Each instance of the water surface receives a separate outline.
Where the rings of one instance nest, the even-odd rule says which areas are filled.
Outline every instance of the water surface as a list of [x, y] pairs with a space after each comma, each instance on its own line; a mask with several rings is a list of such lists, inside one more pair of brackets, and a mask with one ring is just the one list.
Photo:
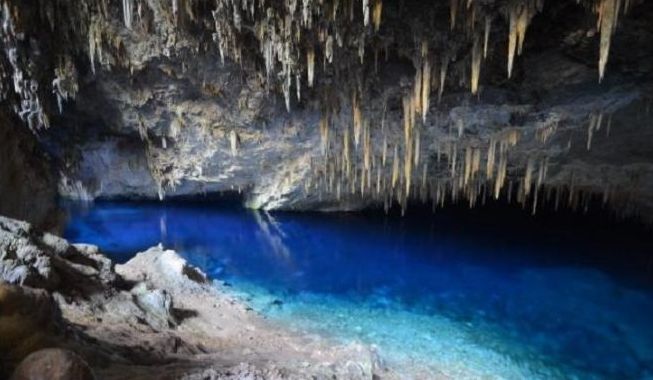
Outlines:
[[174, 249], [213, 278], [228, 282], [234, 291], [264, 315], [294, 329], [314, 332], [345, 343], [354, 341], [374, 345], [382, 359], [396, 368], [410, 369], [414, 373], [436, 373], [454, 377], [527, 378], [576, 378], [653, 379], [653, 292], [644, 269], [653, 246], [647, 239], [606, 223], [580, 227], [578, 220], [539, 224], [523, 216], [497, 218], [491, 214], [452, 212], [434, 216], [418, 214], [404, 218], [362, 214], [274, 214], [205, 205], [99, 203], [91, 208], [71, 207], [71, 219], [65, 234], [71, 241], [97, 244], [116, 261], [124, 262], [136, 253], [160, 242], [167, 248]]

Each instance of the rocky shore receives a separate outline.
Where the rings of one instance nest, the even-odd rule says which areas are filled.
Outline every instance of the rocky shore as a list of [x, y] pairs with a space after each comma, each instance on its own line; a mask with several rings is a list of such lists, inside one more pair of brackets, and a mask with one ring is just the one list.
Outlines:
[[357, 344], [337, 345], [317, 336], [290, 332], [268, 321], [237, 299], [218, 281], [211, 281], [199, 270], [189, 265], [176, 252], [157, 246], [140, 253], [124, 265], [115, 265], [94, 246], [69, 243], [57, 236], [39, 231], [27, 223], [0, 217], [0, 337], [0, 378], [21, 379], [83, 379], [265, 379], [345, 378], [349, 379], [394, 378], [399, 376], [383, 366], [372, 348]]

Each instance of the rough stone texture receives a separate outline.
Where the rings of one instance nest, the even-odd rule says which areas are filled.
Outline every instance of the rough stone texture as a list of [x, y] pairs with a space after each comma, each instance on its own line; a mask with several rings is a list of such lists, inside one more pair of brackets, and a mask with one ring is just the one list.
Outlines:
[[30, 352], [56, 344], [55, 336], [59, 334], [62, 324], [61, 311], [51, 295], [43, 290], [34, 289], [6, 284], [0, 280], [0, 337], [0, 378], [8, 378], [13, 367]]
[[56, 210], [57, 182], [53, 169], [40, 148], [36, 138], [21, 122], [4, 111], [0, 111], [0, 214], [19, 219], [28, 221], [46, 228], [55, 227], [59, 216]]
[[[66, 113], [50, 137], [65, 173], [59, 188], [62, 195], [73, 198], [152, 198], [239, 190], [251, 207], [293, 209], [353, 209], [384, 201], [367, 188], [363, 196], [345, 191], [339, 200], [335, 191], [305, 187], [319, 182], [322, 174], [312, 168], [323, 161], [319, 126], [321, 99], [307, 90], [303, 101], [292, 101], [292, 111], [288, 113], [279, 94], [266, 91], [258, 73], [250, 67], [228, 61], [222, 66], [215, 50], [203, 51], [200, 37], [178, 33], [173, 49], [168, 38], [174, 28], [164, 8], [153, 12], [156, 32], [147, 34], [127, 30], [118, 22], [111, 22], [106, 33], [121, 39], [130, 63], [130, 71], [119, 68], [89, 76], [81, 87], [73, 112]], [[441, 103], [432, 99], [429, 115], [421, 131], [421, 156], [428, 165], [428, 186], [451, 181], [449, 166], [453, 158], [443, 151], [448, 143], [458, 146], [458, 164], [465, 159], [465, 147], [481, 148], [481, 167], [485, 166], [489, 141], [509, 131], [519, 132], [519, 143], [510, 150], [507, 172], [516, 189], [525, 176], [529, 160], [535, 162], [535, 173], [540, 162], [547, 160], [547, 174], [541, 184], [556, 189], [570, 189], [584, 192], [581, 200], [560, 203], [582, 203], [589, 193], [604, 194], [616, 209], [635, 211], [650, 217], [653, 204], [653, 116], [651, 112], [651, 58], [642, 51], [653, 42], [653, 29], [644, 14], [653, 14], [650, 4], [638, 4], [638, 13], [623, 18], [615, 35], [608, 74], [601, 84], [597, 84], [595, 32], [591, 23], [578, 24], [586, 15], [573, 6], [551, 5], [535, 17], [529, 29], [525, 53], [517, 59], [512, 79], [506, 81], [502, 38], [493, 38], [487, 63], [483, 64], [480, 96], [471, 97], [466, 84], [448, 83]], [[363, 112], [372, 127], [371, 143], [376, 161], [380, 159], [384, 138], [392, 144], [403, 139], [401, 97], [415, 72], [402, 56], [379, 62], [379, 84], [364, 102]], [[344, 128], [351, 125], [351, 104], [344, 100], [331, 132], [333, 153], [338, 156]], [[601, 129], [595, 132], [588, 150], [588, 124], [600, 113], [604, 118]], [[468, 67], [463, 58], [452, 63], [452, 72], [466, 79]], [[385, 133], [379, 131], [384, 98], [388, 99]], [[422, 169], [421, 162], [413, 175], [418, 195]], [[360, 150], [351, 152], [358, 166], [362, 166], [363, 156]], [[237, 155], [232, 155], [231, 142], [232, 131], [237, 138]], [[391, 165], [383, 169], [383, 176], [390, 178]], [[461, 124], [465, 126], [460, 137], [457, 131]], [[371, 73], [372, 59], [365, 64]]]
[[88, 295], [103, 291], [105, 284], [110, 283], [115, 280], [115, 275], [112, 270], [110, 260], [100, 254], [96, 247], [85, 245], [71, 245], [66, 240], [49, 233], [45, 233], [29, 224], [0, 216], [0, 281], [7, 283], [51, 290], [55, 289]]
[[135, 303], [145, 312], [147, 323], [155, 329], [163, 330], [170, 326], [175, 326], [177, 323], [172, 313], [173, 309], [172, 298], [165, 290], [157, 289], [150, 289], [146, 283], [140, 283], [131, 290]]
[[12, 375], [11, 380], [94, 380], [95, 376], [86, 362], [79, 356], [72, 351], [54, 348], [56, 349], [45, 349], [34, 352], [24, 359]]
[[[356, 6], [349, 20], [330, 21], [321, 9], [310, 15], [315, 29], [299, 21], [299, 9], [291, 15], [301, 44], [292, 57], [264, 58], [261, 50], [270, 27], [256, 29], [267, 10], [238, 9], [238, 1], [123, 1], [80, 0], [82, 5], [10, 1], [13, 11], [4, 36], [3, 89], [15, 110], [30, 106], [22, 115], [30, 126], [50, 124], [42, 138], [60, 173], [59, 192], [67, 197], [89, 200], [104, 198], [155, 198], [238, 190], [248, 206], [272, 209], [350, 209], [397, 200], [404, 201], [409, 191], [412, 198], [441, 198], [440, 193], [453, 193], [453, 200], [488, 198], [493, 193], [491, 171], [486, 169], [491, 144], [502, 142], [509, 134], [517, 134], [516, 145], [507, 150], [506, 181], [500, 196], [507, 198], [538, 184], [565, 198], [561, 204], [581, 207], [589, 202], [590, 194], [603, 195], [616, 210], [653, 216], [651, 105], [653, 89], [653, 29], [651, 1], [631, 1], [631, 13], [619, 16], [603, 81], [597, 84], [601, 34], [596, 25], [599, 0], [576, 2], [565, 1], [385, 2], [380, 31], [363, 24], [364, 8]], [[413, 170], [404, 169], [410, 139], [404, 140], [402, 100], [411, 92], [421, 58], [432, 56], [430, 106], [425, 122], [417, 122], [421, 141]], [[516, 57], [510, 80], [506, 72], [510, 14], [518, 4], [528, 4], [528, 27], [521, 55]], [[479, 94], [470, 94], [470, 68], [484, 18], [491, 21], [487, 58], [482, 59]], [[359, 93], [363, 125], [369, 124], [370, 140], [354, 149], [352, 93]], [[391, 163], [394, 146], [402, 163], [397, 186], [390, 186], [392, 164], [380, 165], [384, 141], [388, 143]], [[304, 49], [317, 49], [316, 85], [309, 89]], [[332, 174], [343, 160], [345, 135], [351, 146], [352, 173]], [[330, 112], [328, 155], [321, 149], [320, 118]], [[333, 64], [325, 64], [324, 33], [337, 39]], [[380, 172], [382, 191], [373, 184], [361, 184], [365, 165], [367, 179]], [[447, 67], [441, 101], [437, 101], [440, 67]], [[289, 4], [279, 1], [272, 6], [279, 22]], [[526, 191], [520, 202], [536, 204], [538, 191]], [[11, 78], [25, 79], [24, 86], [11, 93]], [[475, 155], [479, 170], [463, 175]], [[280, 76], [280, 67], [293, 68], [294, 78]], [[330, 6], [330, 2], [303, 2], [309, 8], [318, 5]], [[427, 39], [431, 53], [419, 52]], [[365, 161], [362, 145], [372, 152]], [[266, 3], [244, 2], [254, 7]], [[239, 34], [232, 40], [224, 33]], [[277, 50], [283, 43], [272, 41]]]

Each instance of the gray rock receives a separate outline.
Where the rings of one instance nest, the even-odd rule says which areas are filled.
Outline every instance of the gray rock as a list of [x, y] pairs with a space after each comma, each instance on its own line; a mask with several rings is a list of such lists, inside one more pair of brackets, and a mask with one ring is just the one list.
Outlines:
[[139, 308], [145, 312], [145, 317], [149, 325], [158, 330], [163, 330], [172, 326], [176, 326], [177, 322], [172, 314], [173, 302], [171, 295], [164, 290], [160, 289], [152, 289], [148, 287], [147, 283], [141, 282], [130, 291], [134, 297], [134, 301]]
[[[30, 224], [0, 216], [0, 280], [7, 283], [60, 291], [71, 291], [87, 295], [103, 291], [106, 285], [116, 280], [111, 261], [99, 253], [97, 249], [86, 245], [76, 246], [70, 245], [67, 241], [51, 234], [42, 232], [37, 229], [32, 228]], [[65, 284], [60, 280], [66, 279]]]

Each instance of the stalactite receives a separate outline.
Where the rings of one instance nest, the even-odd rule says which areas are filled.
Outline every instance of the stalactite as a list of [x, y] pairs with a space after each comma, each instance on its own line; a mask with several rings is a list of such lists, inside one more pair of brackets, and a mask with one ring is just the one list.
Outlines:
[[473, 149], [472, 162], [471, 175], [473, 179], [479, 171], [480, 170], [480, 166], [481, 150], [477, 148]]
[[363, 119], [361, 108], [360, 105], [360, 101], [356, 92], [352, 96], [352, 110], [353, 124], [354, 138], [354, 142], [356, 149], [359, 145], [361, 132], [362, 129]]
[[517, 54], [520, 56], [523, 50], [523, 45], [525, 38], [526, 31], [530, 20], [529, 9], [527, 6], [522, 6], [517, 18], [516, 24], [517, 44]]
[[307, 68], [308, 82], [308, 86], [312, 88], [314, 83], [315, 63], [315, 52], [313, 48], [311, 46], [307, 52]]
[[399, 164], [398, 153], [398, 149], [397, 145], [395, 145], [394, 150], [393, 160], [392, 179], [391, 183], [392, 189], [395, 189], [397, 181], [398, 181], [399, 173]]
[[527, 167], [526, 165], [523, 187], [523, 191], [525, 196], [528, 196], [530, 193], [532, 185], [532, 178], [534, 167], [534, 160], [530, 157], [527, 162]]
[[321, 142], [322, 154], [325, 155], [327, 154], [329, 147], [329, 118], [327, 113], [323, 111], [320, 121], [320, 130]]
[[349, 129], [345, 128], [343, 135], [343, 170], [347, 178], [349, 178], [351, 165], [350, 154], [350, 146]]
[[611, 41], [619, 11], [620, 1], [618, 0], [600, 0], [598, 8], [598, 27], [600, 31], [600, 43], [599, 66], [599, 82], [601, 82], [604, 76], [606, 64], [608, 60]]
[[450, 29], [453, 31], [455, 29], [456, 23], [457, 14], [459, 2], [459, 0], [450, 0]]
[[285, 78], [283, 82], [282, 89], [284, 96], [286, 108], [289, 113], [290, 111], [290, 93], [292, 81], [292, 79], [290, 71], [287, 71]]
[[296, 81], [295, 80], [296, 88], [296, 93], [298, 102], [301, 101], [301, 77], [299, 73], [297, 73], [295, 77]]
[[329, 64], [333, 63], [334, 50], [333, 45], [333, 36], [329, 35], [326, 40], [325, 47], [325, 59]]
[[510, 78], [512, 74], [514, 59], [517, 43], [517, 24], [518, 12], [517, 7], [514, 6], [509, 9], [509, 29], [508, 52], [508, 65], [507, 69], [508, 73], [508, 78]]
[[421, 101], [422, 117], [422, 122], [426, 124], [426, 118], [429, 110], [430, 104], [431, 77], [431, 69], [430, 62], [427, 56], [424, 59], [422, 71]]
[[488, 154], [486, 168], [486, 176], [488, 180], [492, 179], [494, 174], [494, 170], [496, 150], [496, 143], [493, 138], [491, 138], [489, 144], [488, 150]]
[[370, 17], [370, 13], [369, 0], [362, 0], [363, 14], [364, 26], [368, 27], [367, 26], [369, 25]]
[[[414, 112], [411, 116], [412, 119], [414, 119], [414, 113], [422, 114], [422, 107], [421, 103], [422, 95], [422, 66], [419, 64], [415, 75], [413, 92], [411, 101], [412, 105]], [[414, 124], [414, 121], [411, 122]]]
[[231, 130], [230, 133], [229, 137], [231, 152], [232, 157], [236, 157], [238, 153], [239, 143], [239, 139], [238, 135], [235, 130]]
[[440, 102], [441, 101], [444, 90], [445, 81], [446, 79], [449, 62], [449, 58], [445, 56], [440, 66], [440, 82], [438, 92], [438, 102]]
[[383, 140], [382, 151], [382, 165], [384, 168], [386, 164], [387, 152], [387, 137], [384, 132]]
[[420, 157], [420, 134], [419, 130], [415, 130], [414, 156], [414, 165], [417, 167], [419, 165]]
[[422, 181], [420, 191], [420, 196], [423, 203], [425, 203], [428, 195], [427, 192], [427, 180], [428, 162], [424, 162], [422, 172]]
[[467, 147], [465, 151], [465, 156], [464, 165], [463, 186], [467, 186], [468, 183], [471, 175], [472, 153], [472, 149], [471, 147]]
[[491, 30], [491, 21], [492, 21], [490, 16], [486, 16], [485, 20], [484, 29], [484, 34], [483, 55], [483, 59], [487, 58], [489, 39], [490, 34]]
[[371, 141], [369, 130], [369, 122], [366, 121], [364, 124], [363, 139], [363, 162], [365, 171], [370, 171], [371, 167], [371, 156], [372, 152]]
[[134, 0], [122, 0], [123, 18], [125, 26], [129, 29], [131, 29], [132, 25], [132, 10], [133, 6], [132, 1]]
[[458, 136], [459, 138], [462, 137], [462, 136], [464, 132], [464, 121], [461, 117], [456, 120], [456, 124]]
[[373, 20], [374, 28], [375, 32], [378, 32], [381, 23], [382, 11], [383, 5], [382, 0], [375, 0], [374, 2], [372, 14], [373, 14]]
[[481, 51], [481, 47], [479, 38], [475, 38], [472, 50], [472, 59], [471, 82], [471, 91], [473, 95], [477, 94], [478, 90], [478, 85], [480, 74], [481, 62], [482, 58]]

